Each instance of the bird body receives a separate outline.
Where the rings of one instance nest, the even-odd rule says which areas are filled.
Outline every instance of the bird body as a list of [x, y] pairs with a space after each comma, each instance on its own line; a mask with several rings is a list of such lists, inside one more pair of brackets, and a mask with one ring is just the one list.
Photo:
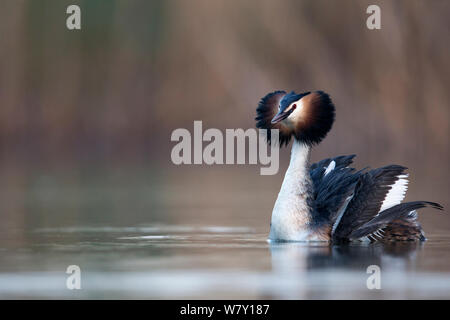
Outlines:
[[300, 142], [294, 142], [291, 153], [291, 160], [284, 179], [273, 210], [272, 217], [272, 225], [269, 237], [271, 239], [277, 239], [287, 237], [292, 240], [302, 241], [312, 238], [316, 239], [316, 235], [312, 234], [308, 227], [311, 221], [312, 182], [309, 172], [308, 164], [309, 160], [310, 148], [306, 145]]
[[338, 242], [361, 241], [424, 241], [425, 237], [417, 218], [416, 210], [428, 206], [438, 209], [443, 209], [439, 204], [425, 201], [401, 203], [405, 196], [408, 184], [408, 176], [405, 172], [406, 168], [398, 165], [389, 165], [381, 168], [357, 170], [349, 167], [355, 155], [341, 156], [325, 159], [317, 163], [310, 164], [309, 160], [312, 147], [323, 139], [331, 128], [335, 117], [335, 108], [328, 94], [320, 91], [297, 94], [293, 92], [275, 91], [262, 98], [257, 109], [257, 128], [267, 129], [268, 143], [272, 143], [269, 129], [278, 129], [280, 146], [286, 145], [294, 138], [289, 165], [272, 212], [269, 241], [329, 241]]

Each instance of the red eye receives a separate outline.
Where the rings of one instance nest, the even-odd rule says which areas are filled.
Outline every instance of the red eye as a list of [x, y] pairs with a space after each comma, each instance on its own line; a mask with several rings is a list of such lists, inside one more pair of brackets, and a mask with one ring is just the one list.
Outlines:
[[293, 104], [292, 109], [295, 110], [296, 108], [296, 104]]

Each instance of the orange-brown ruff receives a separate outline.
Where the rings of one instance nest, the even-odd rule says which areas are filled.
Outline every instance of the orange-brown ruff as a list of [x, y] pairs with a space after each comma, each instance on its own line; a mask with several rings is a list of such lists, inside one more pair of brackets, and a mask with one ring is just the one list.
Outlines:
[[375, 169], [356, 170], [350, 167], [355, 155], [341, 156], [326, 159], [310, 165], [309, 159], [311, 147], [321, 142], [330, 130], [335, 118], [335, 108], [328, 94], [322, 91], [300, 93], [280, 91], [275, 91], [262, 98], [258, 106], [256, 119], [258, 128], [267, 129], [268, 143], [273, 143], [270, 134], [270, 129], [279, 129], [279, 146], [287, 145], [294, 137], [289, 166], [273, 209], [269, 239], [275, 241], [333, 241], [338, 242], [361, 241], [424, 241], [425, 237], [422, 229], [417, 220], [417, 210], [427, 206], [442, 210], [442, 206], [434, 202], [418, 201], [402, 203], [408, 186], [408, 175], [404, 166], [390, 165]]

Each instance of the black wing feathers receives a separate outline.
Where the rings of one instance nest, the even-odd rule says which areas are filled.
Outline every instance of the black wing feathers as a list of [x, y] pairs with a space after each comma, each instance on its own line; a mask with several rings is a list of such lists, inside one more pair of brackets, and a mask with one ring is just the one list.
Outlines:
[[386, 195], [391, 188], [391, 185], [398, 180], [398, 176], [404, 173], [405, 167], [396, 165], [391, 165], [372, 170], [361, 175], [355, 189], [353, 197], [348, 205], [346, 210], [335, 230], [333, 237], [335, 239], [344, 239], [349, 238], [350, 234], [378, 214]]
[[411, 212], [418, 209], [430, 206], [436, 209], [442, 210], [443, 208], [441, 205], [433, 202], [421, 201], [416, 201], [412, 202], [402, 203], [387, 209], [383, 211], [377, 216], [359, 228], [351, 232], [348, 239], [357, 239], [369, 235], [382, 228], [386, 226], [391, 222], [398, 219], [402, 218], [406, 219]]
[[344, 155], [333, 158], [327, 158], [315, 163], [310, 166], [310, 170], [313, 171], [318, 168], [322, 169], [324, 172], [326, 167], [332, 162], [330, 161], [335, 161], [336, 163], [336, 169], [346, 167], [353, 163], [353, 159], [356, 155], [355, 154], [351, 155]]
[[[314, 200], [314, 208], [313, 215], [315, 221], [320, 222], [326, 221], [329, 222], [350, 193], [352, 193], [358, 179], [361, 174], [361, 171], [355, 172], [355, 169], [347, 167], [352, 163], [352, 161], [355, 155], [348, 155], [325, 159], [317, 163], [312, 164], [310, 168], [310, 173], [314, 188], [313, 196]], [[333, 161], [335, 161], [335, 168], [326, 175], [324, 175], [327, 167]]]
[[[436, 203], [424, 201], [417, 201], [399, 204], [380, 212], [381, 206], [393, 184], [402, 176], [407, 168], [399, 165], [391, 165], [368, 171], [364, 169], [359, 171], [349, 167], [355, 155], [350, 155], [324, 159], [310, 166], [310, 173], [314, 188], [313, 197], [314, 201], [313, 220], [317, 226], [325, 223], [333, 226], [331, 230], [333, 241], [346, 241], [359, 239], [366, 237], [374, 241], [425, 240], [423, 232], [417, 220], [416, 210], [428, 206], [442, 210], [442, 206]], [[335, 167], [325, 175], [325, 171], [332, 161], [335, 161]]]

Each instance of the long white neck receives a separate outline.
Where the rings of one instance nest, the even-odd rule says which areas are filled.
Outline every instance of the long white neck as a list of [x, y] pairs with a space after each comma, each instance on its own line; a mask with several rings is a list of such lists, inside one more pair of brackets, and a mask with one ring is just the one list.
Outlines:
[[311, 217], [310, 207], [308, 201], [311, 196], [312, 185], [309, 170], [309, 164], [310, 146], [294, 140], [291, 153], [290, 163], [286, 173], [272, 213], [271, 227], [269, 239], [274, 240], [304, 240], [308, 233], [307, 226], [310, 221]]

